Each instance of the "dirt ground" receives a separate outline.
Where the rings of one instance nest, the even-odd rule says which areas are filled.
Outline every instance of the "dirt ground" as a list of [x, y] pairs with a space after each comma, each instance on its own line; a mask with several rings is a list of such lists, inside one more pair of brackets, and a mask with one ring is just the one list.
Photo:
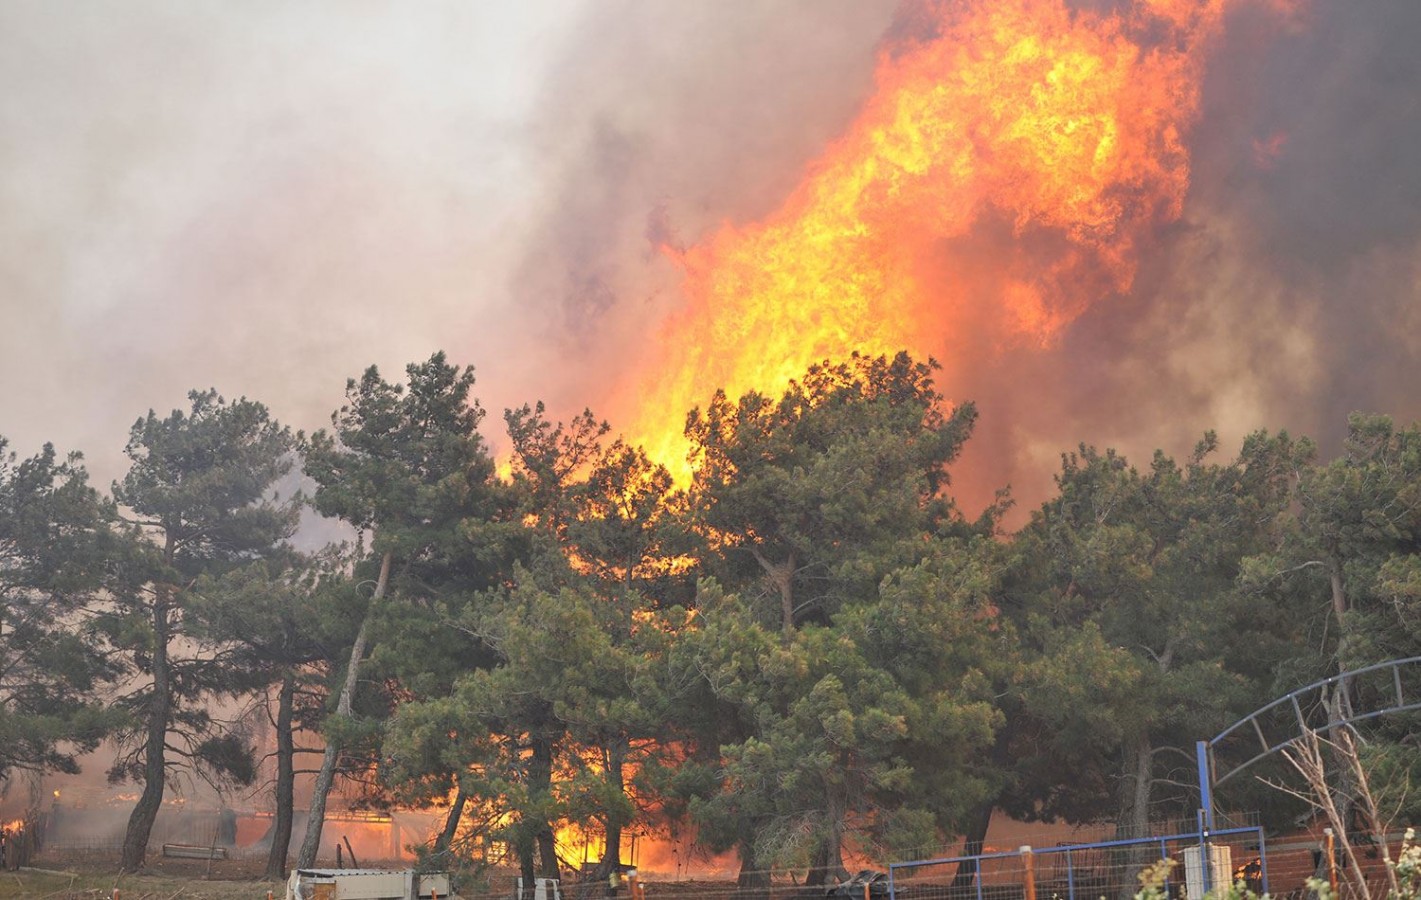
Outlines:
[[278, 898], [284, 896], [284, 886], [252, 881], [203, 880], [167, 874], [146, 874], [119, 876], [108, 874], [27, 869], [14, 872], [4, 872], [0, 880], [0, 898], [47, 898], [53, 900], [105, 900], [116, 897], [122, 900], [247, 900], [265, 900], [268, 890], [273, 890]]
[[109, 854], [96, 855], [66, 854], [59, 859], [42, 853], [33, 866], [16, 871], [0, 871], [0, 898], [46, 898], [52, 900], [110, 900], [117, 894], [118, 900], [264, 900], [270, 890], [278, 900], [284, 896], [284, 885], [257, 880], [263, 867], [262, 860], [213, 860], [209, 868], [209, 861], [150, 858], [148, 866], [141, 874], [118, 875], [114, 858]]

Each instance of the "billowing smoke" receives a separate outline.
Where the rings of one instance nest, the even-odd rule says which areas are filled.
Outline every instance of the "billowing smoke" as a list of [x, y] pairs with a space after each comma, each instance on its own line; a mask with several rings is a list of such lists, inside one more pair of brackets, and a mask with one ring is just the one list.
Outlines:
[[[1253, 428], [1286, 429], [1319, 437], [1326, 452], [1335, 451], [1348, 411], [1365, 408], [1409, 419], [1421, 414], [1414, 390], [1421, 365], [1421, 174], [1411, 162], [1420, 127], [1421, 66], [1409, 42], [1421, 23], [1421, 7], [1392, 0], [1354, 4], [1235, 3], [1207, 57], [1198, 119], [1186, 136], [1192, 177], [1182, 213], [1141, 246], [1135, 283], [1122, 296], [1103, 288], [1093, 306], [1044, 346], [955, 333], [942, 340], [956, 352], [943, 388], [954, 398], [978, 400], [983, 416], [956, 483], [970, 509], [1008, 482], [1026, 506], [1045, 495], [1060, 452], [1082, 441], [1119, 447], [1141, 462], [1154, 447], [1184, 453], [1205, 429], [1217, 429], [1229, 446]], [[551, 196], [519, 277], [521, 290], [558, 299], [549, 325], [571, 356], [592, 361], [563, 400], [584, 403], [588, 383], [606, 383], [656, 335], [653, 325], [682, 302], [679, 273], [655, 252], [658, 242], [681, 248], [705, 238], [722, 220], [751, 224], [776, 208], [871, 88], [871, 47], [931, 27], [921, 4], [909, 3], [889, 15], [884, 8], [818, 7], [810, 22], [748, 10], [735, 21], [706, 22], [677, 8], [627, 30], [614, 6], [601, 39], [575, 44], [567, 66], [552, 75], [551, 105], [566, 116], [551, 140], [566, 176]], [[990, 217], [938, 249], [955, 289], [999, 290], [993, 259], [1039, 251]], [[761, 63], [747, 60], [768, 30], [786, 49]], [[1082, 3], [1092, 9], [1129, 7], [1123, 3]]]
[[390, 372], [439, 348], [479, 369], [478, 394], [492, 411], [544, 396], [561, 412], [599, 403], [597, 389], [663, 311], [675, 305], [676, 279], [652, 244], [694, 238], [718, 221], [752, 218], [771, 208], [854, 110], [869, 86], [874, 48], [893, 15], [893, 2], [652, 3], [546, 0], [530, 6], [427, 3], [418, 8], [254, 3], [231, 8], [138, 2], [120, 9], [9, 5], [0, 11], [0, 130], [0, 299], [7, 323], [0, 333], [0, 432], [26, 454], [46, 440], [86, 452], [99, 485], [120, 473], [127, 426], [150, 407], [172, 409], [190, 388], [210, 386], [262, 400], [285, 422], [308, 429], [325, 424], [346, 380], [373, 362]]
[[539, 388], [523, 362], [538, 319], [512, 307], [505, 262], [519, 253], [525, 213], [542, 187], [543, 174], [529, 168], [529, 103], [542, 74], [570, 38], [579, 0], [548, 0], [533, 9], [448, 2], [409, 8], [368, 4], [177, 4], [139, 1], [121, 7], [10, 3], [0, 10], [0, 213], [0, 376], [0, 430], [25, 454], [45, 440], [87, 453], [100, 485], [119, 473], [128, 426], [151, 406], [162, 412], [181, 404], [188, 389], [208, 387], [265, 401], [283, 421], [305, 429], [324, 425], [348, 378], [375, 362], [392, 374], [439, 348], [480, 368], [480, 394], [494, 408], [526, 400]]

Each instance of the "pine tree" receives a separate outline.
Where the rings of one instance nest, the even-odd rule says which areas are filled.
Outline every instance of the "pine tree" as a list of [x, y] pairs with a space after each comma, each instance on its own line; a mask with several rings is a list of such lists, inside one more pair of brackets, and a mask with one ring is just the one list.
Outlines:
[[100, 691], [117, 677], [117, 668], [107, 659], [101, 635], [89, 626], [83, 613], [94, 606], [103, 591], [117, 588], [120, 535], [114, 531], [114, 509], [90, 486], [79, 454], [61, 460], [50, 444], [33, 457], [19, 461], [0, 436], [0, 785], [17, 769], [35, 773], [77, 771], [76, 756], [94, 748], [102, 736], [119, 721], [115, 711], [105, 708]]
[[[347, 403], [332, 415], [332, 431], [314, 433], [304, 455], [306, 471], [319, 485], [313, 500], [320, 513], [341, 518], [368, 535], [375, 571], [371, 596], [349, 655], [326, 736], [326, 748], [313, 792], [306, 833], [298, 858], [297, 867], [310, 867], [316, 858], [329, 794], [341, 748], [341, 732], [349, 727], [360, 668], [377, 635], [386, 600], [425, 592], [419, 585], [439, 584], [469, 564], [471, 535], [477, 523], [492, 518], [499, 502], [492, 460], [477, 429], [484, 413], [470, 395], [474, 382], [473, 370], [450, 365], [442, 352], [406, 368], [408, 386], [386, 382], [374, 366], [346, 385]], [[404, 582], [391, 591], [392, 582]]]
[[214, 390], [190, 392], [189, 407], [161, 418], [151, 411], [133, 425], [125, 452], [133, 464], [123, 480], [114, 484], [114, 498], [147, 540], [138, 553], [144, 574], [140, 589], [115, 595], [101, 622], [139, 686], [121, 697], [118, 705], [130, 713], [135, 723], [125, 736], [109, 777], [139, 780], [144, 788], [129, 820], [121, 857], [121, 870], [130, 872], [142, 867], [151, 830], [175, 766], [186, 766], [243, 782], [253, 776], [252, 760], [240, 736], [226, 731], [207, 712], [208, 698], [239, 694], [251, 686], [249, 677], [226, 652], [197, 652], [183, 646], [191, 588], [197, 579], [272, 553], [295, 529], [297, 502], [279, 502], [272, 489], [294, 466], [295, 436], [270, 418], [264, 405], [243, 398], [229, 404]]

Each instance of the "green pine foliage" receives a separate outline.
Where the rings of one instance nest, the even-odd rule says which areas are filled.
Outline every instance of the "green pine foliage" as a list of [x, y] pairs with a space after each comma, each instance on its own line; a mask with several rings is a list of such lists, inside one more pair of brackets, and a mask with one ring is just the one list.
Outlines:
[[16, 773], [76, 772], [78, 755], [93, 749], [104, 736], [126, 719], [102, 701], [102, 694], [111, 688], [120, 671], [106, 655], [102, 634], [90, 626], [85, 615], [115, 583], [115, 510], [90, 484], [78, 454], [62, 459], [50, 444], [32, 458], [19, 460], [0, 436], [0, 787]]
[[[297, 733], [326, 745], [300, 864], [315, 859], [327, 793], [340, 778], [367, 803], [424, 806], [448, 815], [426, 863], [477, 869], [505, 846], [526, 878], [561, 872], [557, 834], [576, 832], [602, 841], [595, 877], [616, 871], [633, 836], [658, 831], [693, 837], [699, 851], [738, 851], [747, 898], [786, 868], [816, 886], [847, 876], [845, 858], [921, 859], [958, 837], [979, 844], [992, 809], [1040, 821], [1114, 821], [1127, 833], [1193, 809], [1193, 743], [1287, 690], [1349, 668], [1421, 653], [1421, 427], [1354, 415], [1342, 454], [1325, 461], [1311, 440], [1258, 432], [1232, 450], [1207, 433], [1188, 457], [1136, 460], [1086, 444], [1063, 456], [1054, 490], [1014, 534], [1000, 531], [1007, 495], [973, 522], [954, 503], [950, 474], [977, 418], [972, 403], [945, 404], [930, 360], [857, 356], [814, 366], [779, 396], [717, 394], [685, 419], [694, 474], [685, 486], [588, 411], [557, 423], [539, 402], [506, 411], [501, 465], [487, 443], [472, 370], [435, 353], [392, 383], [373, 367], [350, 382], [329, 426], [305, 439], [274, 422], [262, 404], [193, 391], [186, 408], [137, 420], [126, 448], [132, 467], [107, 498], [89, 485], [81, 461], [46, 448], [30, 460], [0, 451], [0, 775], [69, 770], [106, 736], [120, 752], [111, 776], [143, 785], [122, 865], [137, 868], [164, 789], [181, 766], [225, 786], [259, 777], [245, 733], [210, 712], [213, 698], [265, 696], [277, 734], [272, 766], [280, 830], [292, 827]], [[1379, 805], [1403, 818], [1417, 815], [1415, 715], [1369, 722], [1363, 754]], [[354, 543], [305, 556], [286, 545], [303, 502], [355, 532]], [[1243, 786], [1236, 796], [1277, 822], [1298, 811]], [[1328, 699], [1339, 708], [1371, 702], [1376, 686], [1355, 682]], [[299, 469], [315, 486], [309, 498], [275, 493]], [[1400, 882], [1414, 887], [1414, 847], [1397, 863]], [[267, 875], [279, 879], [287, 861], [274, 845]]]

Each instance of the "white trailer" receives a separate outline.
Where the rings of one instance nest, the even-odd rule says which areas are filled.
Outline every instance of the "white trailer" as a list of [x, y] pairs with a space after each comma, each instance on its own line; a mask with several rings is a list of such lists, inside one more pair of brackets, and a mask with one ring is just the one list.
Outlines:
[[413, 870], [396, 871], [368, 869], [297, 869], [292, 871], [287, 884], [286, 900], [443, 900], [450, 897], [449, 879], [447, 873], [417, 873]]

